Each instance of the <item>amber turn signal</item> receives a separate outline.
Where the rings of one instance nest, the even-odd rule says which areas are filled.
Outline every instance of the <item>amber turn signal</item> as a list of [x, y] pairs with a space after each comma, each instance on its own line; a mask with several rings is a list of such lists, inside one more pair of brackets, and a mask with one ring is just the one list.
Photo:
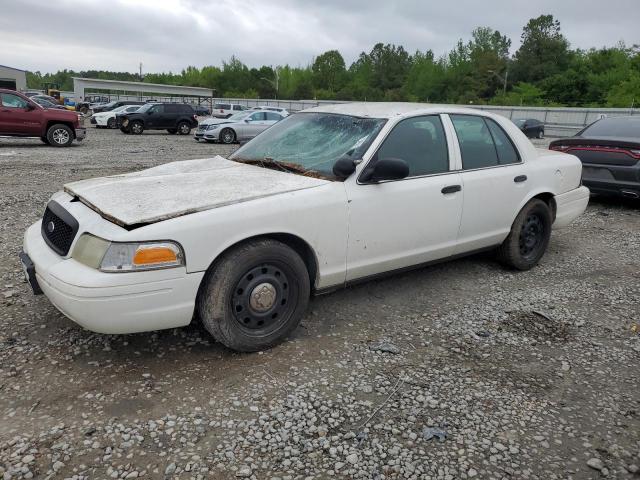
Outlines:
[[173, 263], [178, 260], [176, 251], [168, 247], [154, 246], [140, 246], [135, 253], [133, 260], [133, 265], [148, 265], [169, 263]]

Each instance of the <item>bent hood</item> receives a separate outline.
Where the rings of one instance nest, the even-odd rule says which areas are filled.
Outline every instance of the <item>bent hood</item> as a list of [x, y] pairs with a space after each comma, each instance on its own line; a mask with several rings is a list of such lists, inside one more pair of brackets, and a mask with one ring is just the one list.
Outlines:
[[133, 173], [90, 179], [66, 184], [63, 189], [69, 194], [77, 197], [85, 204], [109, 220], [123, 227], [152, 223], [192, 213], [293, 191], [317, 187], [330, 183], [329, 181], [235, 162], [217, 156], [213, 158], [174, 162]]

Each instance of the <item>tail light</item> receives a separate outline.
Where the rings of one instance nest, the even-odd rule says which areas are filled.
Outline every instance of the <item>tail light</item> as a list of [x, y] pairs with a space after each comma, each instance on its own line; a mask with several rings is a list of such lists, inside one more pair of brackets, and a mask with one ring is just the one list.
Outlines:
[[636, 158], [640, 159], [640, 150], [629, 150], [629, 153], [635, 158]]

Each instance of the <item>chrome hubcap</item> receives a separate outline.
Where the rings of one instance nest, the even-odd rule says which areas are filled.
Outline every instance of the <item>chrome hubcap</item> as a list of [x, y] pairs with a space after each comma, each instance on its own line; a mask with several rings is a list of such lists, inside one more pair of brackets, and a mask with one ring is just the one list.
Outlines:
[[274, 304], [277, 294], [275, 287], [270, 283], [264, 283], [257, 285], [252, 291], [250, 297], [250, 304], [251, 308], [258, 312], [264, 312], [270, 309]]
[[69, 136], [69, 132], [64, 129], [56, 129], [53, 133], [53, 139], [56, 143], [60, 144], [64, 144], [68, 142], [70, 137]]

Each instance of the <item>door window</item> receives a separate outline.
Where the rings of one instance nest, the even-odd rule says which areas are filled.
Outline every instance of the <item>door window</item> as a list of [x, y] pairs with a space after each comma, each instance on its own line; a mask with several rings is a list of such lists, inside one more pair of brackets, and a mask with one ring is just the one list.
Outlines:
[[160, 114], [164, 112], [164, 106], [162, 105], [154, 105], [150, 110], [151, 113], [156, 114]]
[[261, 121], [265, 120], [265, 113], [263, 112], [257, 112], [253, 114], [249, 117], [250, 122], [251, 121]]
[[27, 108], [28, 102], [22, 98], [16, 95], [3, 93], [1, 94], [2, 100], [2, 106], [12, 108]]
[[409, 165], [409, 177], [441, 173], [449, 171], [449, 161], [446, 137], [439, 115], [432, 115], [406, 119], [398, 123], [384, 141], [377, 153], [377, 158], [397, 158], [403, 160]]
[[494, 121], [490, 119], [485, 119], [495, 144], [499, 162], [502, 165], [511, 164], [521, 162], [518, 154], [510, 139], [500, 126]]
[[455, 128], [462, 156], [463, 169], [466, 170], [491, 167], [521, 162], [518, 153], [510, 139], [501, 127], [492, 119], [471, 115], [449, 115]]
[[265, 111], [266, 116], [266, 120], [271, 121], [278, 121], [282, 119], [282, 118], [279, 114], [272, 112], [267, 111], [266, 113]]

